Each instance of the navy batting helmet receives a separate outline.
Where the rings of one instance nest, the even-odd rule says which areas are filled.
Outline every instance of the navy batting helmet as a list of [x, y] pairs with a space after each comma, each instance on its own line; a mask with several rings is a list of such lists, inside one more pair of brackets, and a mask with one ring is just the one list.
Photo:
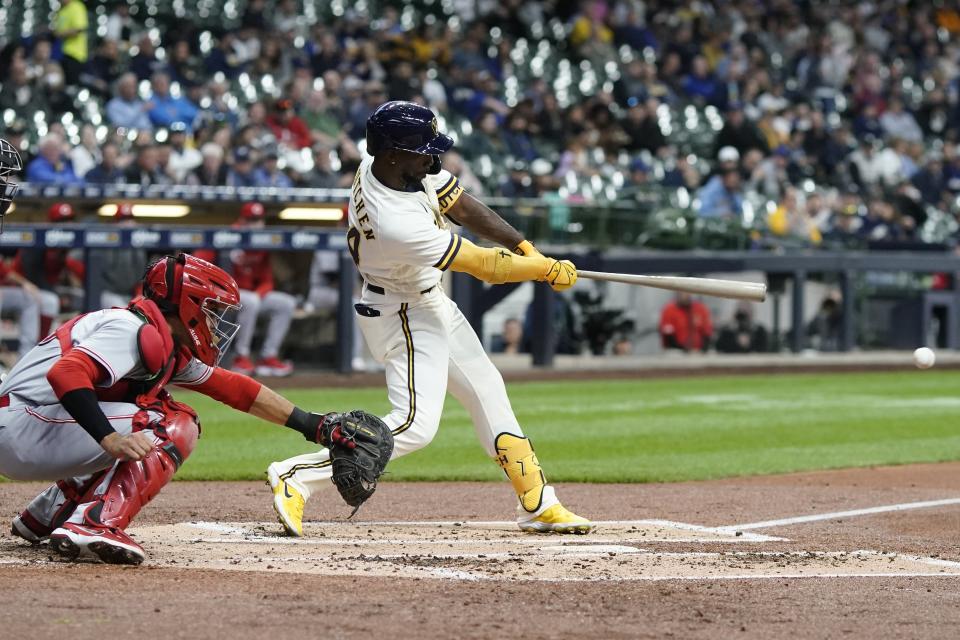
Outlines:
[[380, 105], [368, 119], [366, 125], [367, 152], [372, 156], [380, 152], [395, 149], [403, 150], [425, 155], [438, 155], [446, 152], [453, 146], [453, 139], [439, 132], [436, 116], [429, 108], [411, 102], [401, 101], [391, 101]]

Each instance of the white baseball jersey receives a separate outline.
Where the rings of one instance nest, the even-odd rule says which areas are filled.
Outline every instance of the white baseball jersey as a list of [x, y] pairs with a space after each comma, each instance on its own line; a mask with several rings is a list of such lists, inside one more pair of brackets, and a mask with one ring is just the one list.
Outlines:
[[427, 175], [422, 182], [422, 190], [407, 192], [396, 191], [385, 186], [372, 173], [373, 157], [368, 156], [362, 161], [355, 178], [348, 210], [349, 228], [347, 234], [348, 247], [365, 281], [392, 294], [415, 295], [436, 285], [452, 262], [460, 247], [460, 237], [450, 231], [444, 215], [464, 192], [457, 179], [444, 169], [435, 175]]
[[[523, 438], [523, 433], [511, 407], [503, 380], [465, 316], [437, 285], [461, 247], [460, 237], [449, 229], [444, 215], [463, 194], [459, 181], [447, 171], [425, 177], [421, 190], [406, 193], [387, 188], [372, 173], [372, 157], [362, 161], [354, 182], [349, 209], [348, 247], [366, 283], [383, 289], [383, 294], [366, 288], [363, 295], [365, 312], [358, 311], [357, 321], [372, 356], [384, 365], [391, 412], [382, 418], [394, 434], [394, 457], [405, 455], [428, 444], [439, 429], [447, 390], [468, 410], [485, 453], [496, 459], [496, 437], [504, 432]], [[306, 497], [323, 487], [329, 487], [332, 469], [328, 451], [324, 450], [273, 463], [267, 473], [272, 486], [289, 481]], [[553, 487], [546, 486], [536, 513], [519, 510], [518, 520], [527, 521], [558, 503]]]
[[[151, 376], [142, 368], [137, 339], [138, 332], [144, 321], [127, 309], [106, 309], [84, 315], [71, 328], [71, 337], [74, 348], [83, 352], [99, 364], [108, 376], [96, 386], [108, 389], [122, 379], [145, 380]], [[0, 387], [0, 395], [11, 395], [10, 404], [34, 406], [55, 405], [59, 402], [46, 376], [50, 369], [62, 355], [60, 344], [55, 335], [51, 335], [26, 354], [9, 373]], [[171, 383], [186, 386], [200, 384], [208, 379], [214, 370], [194, 357], [187, 365], [172, 378]]]

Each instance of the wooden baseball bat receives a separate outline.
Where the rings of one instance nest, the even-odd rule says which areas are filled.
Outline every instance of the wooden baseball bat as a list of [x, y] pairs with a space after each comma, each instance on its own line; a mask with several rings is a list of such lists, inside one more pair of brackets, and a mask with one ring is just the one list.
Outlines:
[[694, 277], [657, 276], [612, 273], [578, 270], [578, 277], [599, 280], [623, 283], [725, 298], [738, 299], [762, 302], [766, 299], [766, 284]]

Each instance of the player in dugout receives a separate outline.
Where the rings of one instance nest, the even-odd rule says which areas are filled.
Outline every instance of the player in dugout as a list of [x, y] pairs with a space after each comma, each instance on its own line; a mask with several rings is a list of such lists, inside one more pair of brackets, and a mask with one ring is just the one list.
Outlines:
[[[405, 455], [426, 446], [438, 431], [447, 389], [468, 411], [485, 452], [501, 467], [518, 496], [517, 522], [521, 530], [535, 532], [588, 533], [594, 524], [564, 508], [548, 483], [530, 441], [526, 438], [514, 414], [501, 376], [487, 355], [477, 335], [456, 304], [445, 295], [440, 280], [446, 270], [465, 272], [488, 283], [541, 281], [561, 292], [575, 284], [578, 275], [572, 262], [545, 257], [512, 226], [461, 187], [457, 178], [442, 168], [440, 156], [451, 148], [454, 140], [439, 132], [437, 118], [428, 108], [410, 102], [394, 101], [381, 104], [366, 122], [367, 153], [357, 172], [348, 209], [347, 246], [365, 283], [360, 303], [355, 305], [361, 330], [373, 357], [385, 366], [391, 412], [382, 419], [394, 431], [394, 456]], [[332, 471], [326, 450], [273, 463], [267, 470], [279, 519], [291, 536], [301, 536], [305, 500], [329, 483]], [[484, 249], [451, 230], [451, 221], [499, 245]]]

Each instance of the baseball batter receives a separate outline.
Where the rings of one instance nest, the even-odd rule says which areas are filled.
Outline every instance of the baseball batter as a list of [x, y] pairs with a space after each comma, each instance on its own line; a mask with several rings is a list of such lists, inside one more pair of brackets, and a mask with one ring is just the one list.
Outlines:
[[[0, 384], [0, 474], [16, 480], [56, 480], [12, 521], [12, 534], [36, 544], [48, 538], [52, 549], [68, 559], [91, 559], [116, 564], [141, 564], [146, 554], [124, 530], [134, 516], [162, 489], [193, 450], [199, 435], [199, 419], [190, 407], [174, 400], [165, 389], [168, 384], [188, 387], [254, 416], [298, 430], [308, 440], [341, 449], [336, 416], [322, 416], [304, 411], [251, 378], [216, 366], [238, 328], [224, 316], [238, 309], [239, 297], [236, 283], [221, 268], [189, 255], [167, 256], [150, 266], [143, 280], [143, 293], [126, 308], [109, 309], [74, 317], [25, 355]], [[362, 424], [365, 415], [358, 411], [353, 422]], [[357, 502], [369, 496], [365, 493], [356, 496]]]
[[[372, 355], [385, 366], [391, 411], [383, 420], [394, 431], [394, 457], [410, 453], [428, 444], [437, 432], [447, 390], [468, 409], [483, 448], [500, 465], [518, 495], [518, 525], [525, 531], [587, 533], [593, 524], [563, 507], [546, 481], [530, 441], [525, 437], [512, 410], [501, 375], [488, 358], [474, 330], [439, 285], [444, 270], [464, 271], [489, 283], [546, 281], [557, 291], [573, 286], [578, 276], [572, 263], [545, 257], [499, 216], [463, 190], [456, 177], [440, 168], [440, 155], [452, 148], [452, 139], [438, 132], [437, 121], [430, 109], [412, 103], [396, 101], [382, 104], [367, 121], [367, 157], [360, 166], [353, 183], [349, 212], [348, 247], [365, 282], [360, 303], [356, 305], [360, 327]], [[289, 535], [301, 536], [304, 500], [329, 482], [331, 470], [326, 450], [273, 463], [268, 470], [276, 511]], [[502, 248], [481, 248], [450, 230], [448, 218], [513, 252]]]

